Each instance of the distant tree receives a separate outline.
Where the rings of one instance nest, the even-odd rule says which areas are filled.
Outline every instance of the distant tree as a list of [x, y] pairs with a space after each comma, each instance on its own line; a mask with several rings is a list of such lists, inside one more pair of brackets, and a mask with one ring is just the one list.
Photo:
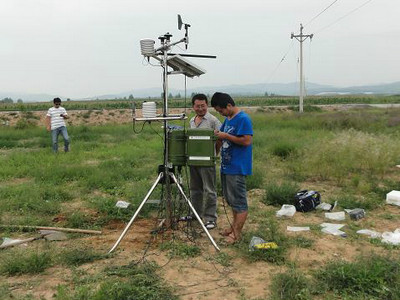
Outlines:
[[18, 99], [17, 102], [18, 103], [23, 103], [23, 100], [22, 99]]
[[267, 91], [266, 93], [265, 91], [264, 96], [268, 97], [269, 95]]
[[67, 101], [71, 101], [71, 99], [69, 98], [67, 98]]
[[169, 99], [172, 99], [173, 97], [172, 93], [169, 93], [168, 96]]
[[193, 92], [191, 94], [191, 98], [193, 98], [196, 94], [197, 93]]
[[179, 93], [174, 97], [178, 99], [182, 98], [181, 94]]
[[128, 99], [131, 100], [135, 99], [133, 98], [135, 97], [131, 94], [130, 94]]
[[7, 98], [3, 98], [0, 102], [3, 103], [13, 103], [13, 100], [11, 98], [5, 97]]

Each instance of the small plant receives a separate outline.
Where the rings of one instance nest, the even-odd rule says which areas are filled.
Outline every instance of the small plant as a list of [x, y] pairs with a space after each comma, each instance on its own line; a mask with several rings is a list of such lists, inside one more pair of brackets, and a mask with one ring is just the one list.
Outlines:
[[284, 159], [288, 158], [288, 157], [296, 152], [297, 146], [291, 143], [285, 142], [280, 142], [276, 144], [275, 144], [272, 149], [272, 154], [281, 158]]
[[271, 294], [271, 300], [289, 300], [287, 299], [296, 300], [306, 300], [310, 299], [311, 291], [311, 284], [307, 278], [301, 273], [293, 268], [288, 271], [274, 276], [272, 282], [270, 286]]
[[[287, 250], [290, 245], [287, 238], [279, 231], [277, 223], [273, 220], [270, 220], [265, 222], [267, 224], [262, 224], [257, 230], [248, 232], [245, 233], [241, 241], [237, 246], [244, 255], [246, 257], [251, 261], [267, 261], [272, 263], [281, 264], [286, 260], [285, 254]], [[279, 248], [273, 249], [255, 249], [252, 251], [250, 251], [249, 246], [251, 240], [253, 236], [259, 237], [263, 239], [267, 242], [273, 242], [277, 244]]]
[[74, 212], [67, 217], [67, 227], [76, 228], [91, 228], [92, 226], [91, 217], [84, 213], [80, 211], [76, 211], [78, 212]]
[[253, 169], [253, 173], [252, 175], [247, 177], [246, 180], [246, 189], [249, 190], [262, 188], [263, 185], [264, 175], [261, 169], [256, 167]]
[[61, 263], [68, 266], [77, 266], [90, 262], [101, 259], [106, 257], [106, 255], [98, 253], [97, 253], [91, 249], [83, 248], [80, 249], [78, 248], [74, 249], [67, 249], [61, 252], [60, 259]]
[[49, 252], [37, 252], [18, 249], [13, 249], [14, 251], [4, 257], [0, 265], [0, 273], [5, 274], [11, 276], [23, 274], [37, 274], [42, 272], [53, 264]]
[[399, 285], [400, 275], [400, 260], [387, 257], [383, 257], [375, 255], [368, 257], [360, 257], [354, 262], [349, 262], [341, 261], [331, 262], [315, 275], [322, 284], [326, 285], [326, 289], [343, 296], [348, 295], [354, 296], [358, 299], [399, 299], [400, 295], [400, 289]]
[[157, 267], [153, 264], [146, 263], [142, 265], [133, 264], [124, 266], [108, 268], [103, 272], [102, 277], [94, 276], [87, 278], [83, 284], [77, 286], [72, 290], [65, 286], [59, 286], [55, 298], [57, 300], [74, 300], [78, 299], [93, 300], [99, 300], [103, 299], [112, 300], [160, 300], [158, 299], [172, 300], [179, 299], [173, 293], [172, 288], [167, 285], [156, 273]]
[[171, 241], [161, 244], [161, 247], [160, 245], [161, 250], [168, 250], [169, 252], [169, 256], [172, 257], [176, 257], [185, 258], [194, 257], [200, 255], [201, 251], [199, 247], [195, 245], [191, 245], [177, 241]]
[[232, 257], [228, 254], [224, 252], [219, 252], [218, 254], [212, 257], [210, 257], [210, 260], [214, 261], [218, 263], [224, 267], [228, 267], [232, 265]]
[[293, 245], [302, 248], [311, 248], [314, 244], [314, 240], [302, 236], [298, 236], [294, 238], [293, 238], [290, 240]]
[[265, 189], [266, 193], [264, 198], [262, 202], [268, 205], [280, 206], [284, 204], [294, 204], [294, 195], [298, 192], [299, 188], [297, 184], [285, 182], [280, 185], [273, 183], [269, 184]]

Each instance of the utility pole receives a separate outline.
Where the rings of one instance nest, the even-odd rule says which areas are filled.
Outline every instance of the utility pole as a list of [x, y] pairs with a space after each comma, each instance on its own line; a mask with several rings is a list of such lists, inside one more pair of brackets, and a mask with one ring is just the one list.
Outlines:
[[304, 25], [300, 24], [300, 34], [298, 35], [293, 34], [295, 33], [291, 33], [291, 39], [296, 38], [300, 43], [300, 87], [299, 98], [300, 96], [299, 103], [299, 112], [302, 113], [303, 111], [303, 97], [304, 93], [303, 72], [303, 41], [304, 41], [308, 38], [312, 39], [313, 35], [314, 34], [307, 35], [303, 35], [303, 26]]

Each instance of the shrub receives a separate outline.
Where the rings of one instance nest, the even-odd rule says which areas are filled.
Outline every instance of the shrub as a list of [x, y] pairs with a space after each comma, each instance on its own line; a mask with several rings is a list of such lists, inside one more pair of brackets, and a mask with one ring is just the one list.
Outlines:
[[279, 157], [283, 159], [285, 159], [291, 155], [296, 152], [297, 146], [291, 143], [285, 142], [285, 141], [274, 145], [272, 149], [272, 154]]
[[262, 202], [268, 205], [280, 206], [284, 204], [294, 204], [294, 197], [296, 193], [299, 189], [298, 185], [294, 183], [285, 182], [280, 185], [273, 183], [269, 184], [265, 189], [266, 192]]

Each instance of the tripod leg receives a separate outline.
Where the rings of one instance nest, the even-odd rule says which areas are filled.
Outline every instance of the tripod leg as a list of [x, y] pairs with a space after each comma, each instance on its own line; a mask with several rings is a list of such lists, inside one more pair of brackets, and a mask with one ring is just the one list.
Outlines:
[[135, 219], [139, 213], [143, 206], [150, 196], [159, 182], [163, 175], [162, 171], [149, 191], [131, 219], [125, 228], [121, 235], [117, 241], [108, 253], [110, 253], [114, 251], [121, 241], [125, 235]]
[[201, 219], [197, 213], [189, 199], [186, 196], [182, 188], [178, 182], [174, 174], [173, 173], [169, 173], [176, 184], [180, 192], [185, 199], [189, 206], [192, 211], [201, 225], [203, 230], [206, 234], [213, 245], [218, 251], [220, 251], [219, 247], [217, 245], [205, 226], [204, 225]]

